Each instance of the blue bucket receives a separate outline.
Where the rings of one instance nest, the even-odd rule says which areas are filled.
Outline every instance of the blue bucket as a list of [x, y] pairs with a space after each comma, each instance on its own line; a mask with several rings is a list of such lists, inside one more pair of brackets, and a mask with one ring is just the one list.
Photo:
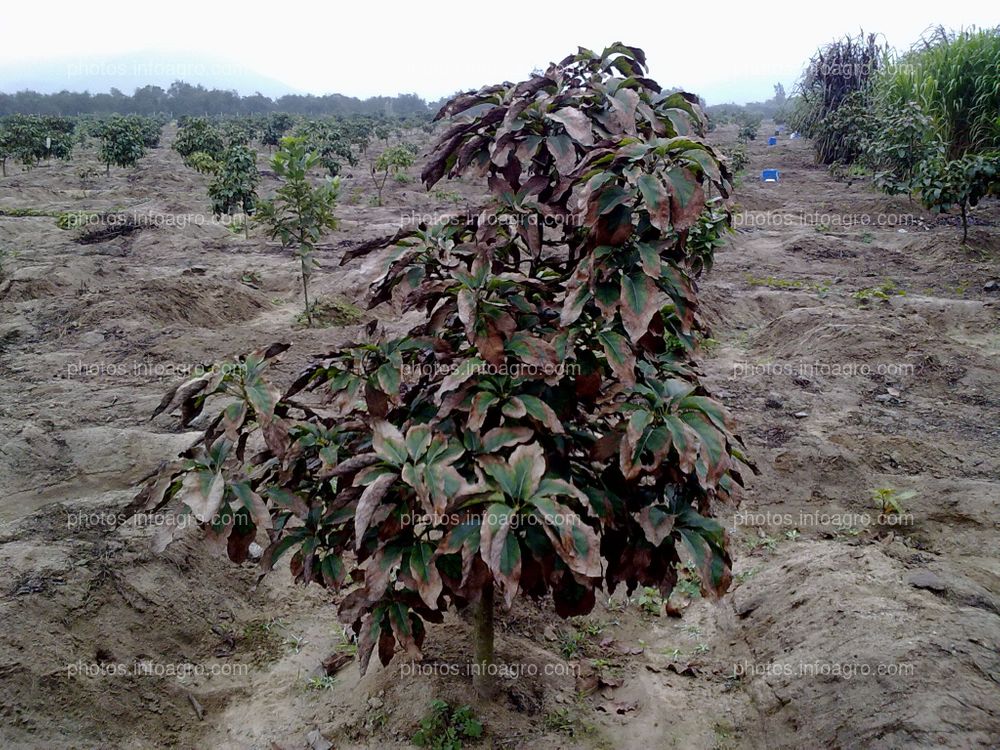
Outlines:
[[761, 182], [773, 182], [777, 183], [779, 180], [779, 171], [776, 169], [767, 169], [762, 171], [761, 176]]
[[773, 146], [777, 145], [778, 140], [776, 136], [772, 136], [768, 138], [768, 146]]

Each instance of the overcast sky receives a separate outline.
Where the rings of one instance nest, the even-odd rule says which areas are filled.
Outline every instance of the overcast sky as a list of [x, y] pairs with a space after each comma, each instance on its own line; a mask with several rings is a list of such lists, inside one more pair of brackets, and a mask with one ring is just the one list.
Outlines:
[[[5, 1], [0, 16], [0, 89], [8, 91], [17, 79], [3, 71], [46, 63], [93, 66], [103, 59], [147, 54], [162, 67], [164, 58], [175, 62], [183, 75], [183, 63], [208, 59], [230, 61], [246, 81], [259, 74], [296, 91], [364, 96], [413, 92], [429, 99], [503, 80], [517, 80], [582, 45], [598, 50], [616, 40], [645, 49], [653, 77], [665, 86], [680, 86], [701, 95], [712, 103], [770, 98], [775, 81], [789, 88], [816, 47], [838, 36], [863, 29], [883, 32], [893, 46], [908, 48], [929, 25], [994, 27], [1000, 21], [997, 0], [912, 0], [890, 4], [873, 0], [839, 0], [831, 3], [745, 2], [570, 2], [506, 0], [499, 2], [341, 2], [289, 3], [246, 0], [236, 3], [181, 0], [146, 5], [138, 0], [94, 2], [47, 0], [43, 3]], [[74, 89], [72, 77], [55, 85]]]

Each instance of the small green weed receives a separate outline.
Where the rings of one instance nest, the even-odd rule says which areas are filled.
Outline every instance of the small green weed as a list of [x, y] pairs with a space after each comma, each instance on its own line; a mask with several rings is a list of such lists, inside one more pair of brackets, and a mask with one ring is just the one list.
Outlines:
[[887, 280], [882, 284], [875, 287], [867, 287], [859, 289], [851, 295], [855, 299], [864, 302], [874, 299], [887, 300], [894, 296], [906, 296], [905, 290], [899, 289], [892, 280]]
[[430, 703], [430, 712], [420, 723], [420, 729], [414, 734], [412, 741], [416, 746], [430, 748], [434, 750], [461, 750], [467, 740], [475, 740], [481, 738], [483, 733], [483, 725], [475, 716], [470, 706], [466, 705], [454, 709], [445, 701], [435, 700]]
[[873, 500], [880, 509], [883, 516], [900, 515], [904, 513], [903, 502], [916, 496], [916, 491], [912, 490], [900, 491], [893, 488], [877, 488], [872, 490], [871, 494]]
[[[364, 316], [364, 311], [357, 306], [343, 299], [335, 298], [324, 298], [312, 302], [310, 308], [313, 324], [317, 327], [343, 326], [352, 325], [360, 321]], [[304, 311], [296, 315], [296, 324], [304, 326], [308, 324], [308, 316]]]

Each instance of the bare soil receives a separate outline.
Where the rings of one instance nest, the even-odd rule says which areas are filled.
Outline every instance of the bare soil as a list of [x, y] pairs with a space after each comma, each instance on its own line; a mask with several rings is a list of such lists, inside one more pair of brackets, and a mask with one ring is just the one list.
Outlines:
[[[496, 706], [475, 707], [485, 726], [484, 748], [993, 748], [1000, 743], [1000, 295], [983, 287], [1000, 276], [1000, 209], [994, 201], [978, 208], [966, 247], [953, 217], [935, 218], [904, 198], [889, 198], [814, 166], [807, 141], [782, 138], [771, 148], [762, 134], [735, 198], [739, 229], [701, 283], [705, 315], [714, 327], [700, 364], [708, 385], [736, 414], [748, 450], [761, 469], [727, 519], [734, 544], [737, 578], [732, 593], [717, 603], [675, 594], [667, 617], [657, 602], [617, 594], [584, 619], [561, 622], [544, 607], [521, 601], [498, 622], [498, 656], [520, 673], [506, 677]], [[138, 482], [192, 440], [169, 414], [149, 419], [164, 391], [189, 368], [280, 340], [293, 342], [279, 369], [289, 379], [310, 355], [360, 336], [371, 317], [394, 320], [393, 310], [363, 311], [366, 286], [380, 272], [375, 259], [338, 267], [340, 248], [394, 231], [402, 222], [455, 210], [480, 195], [475, 185], [458, 181], [424, 193], [413, 170], [408, 184], [390, 181], [383, 208], [368, 204], [374, 192], [364, 163], [343, 180], [340, 229], [329, 237], [312, 291], [349, 313], [330, 327], [303, 328], [296, 262], [254, 227], [249, 240], [207, 216], [206, 179], [183, 166], [166, 139], [138, 165], [82, 186], [75, 172], [94, 155], [0, 177], [0, 492], [0, 742], [3, 748], [322, 748], [407, 747], [432, 698], [469, 703], [471, 679], [446, 672], [468, 658], [468, 625], [460, 614], [429, 630], [422, 675], [400, 659], [361, 678], [353, 660], [325, 681], [322, 660], [351, 651], [325, 592], [293, 586], [281, 571], [258, 583], [253, 566], [234, 566], [191, 529], [162, 556], [149, 552], [150, 527], [117, 523]], [[79, 243], [80, 230], [57, 229], [55, 214], [77, 210], [141, 213], [145, 226], [100, 242]], [[881, 518], [871, 492], [916, 490], [900, 514]], [[769, 167], [782, 170], [779, 184], [761, 184], [754, 176]], [[155, 664], [154, 673], [114, 671], [137, 662]], [[197, 665], [197, 674], [167, 674], [177, 664]]]

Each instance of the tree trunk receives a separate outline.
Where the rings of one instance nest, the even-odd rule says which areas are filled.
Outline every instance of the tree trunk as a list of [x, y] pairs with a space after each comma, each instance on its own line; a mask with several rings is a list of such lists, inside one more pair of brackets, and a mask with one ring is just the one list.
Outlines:
[[478, 698], [485, 702], [493, 701], [497, 693], [496, 678], [493, 670], [494, 664], [494, 590], [493, 581], [488, 581], [482, 589], [480, 600], [472, 604], [472, 631], [475, 666], [473, 677], [473, 685]]
[[961, 205], [961, 212], [963, 231], [963, 236], [961, 244], [966, 244], [968, 231], [967, 212], [967, 208], [964, 202]]
[[302, 271], [303, 289], [307, 322], [307, 327], [312, 327], [312, 314], [308, 292], [308, 287], [309, 273], [306, 266], [307, 259], [304, 255], [301, 260], [302, 266]]

